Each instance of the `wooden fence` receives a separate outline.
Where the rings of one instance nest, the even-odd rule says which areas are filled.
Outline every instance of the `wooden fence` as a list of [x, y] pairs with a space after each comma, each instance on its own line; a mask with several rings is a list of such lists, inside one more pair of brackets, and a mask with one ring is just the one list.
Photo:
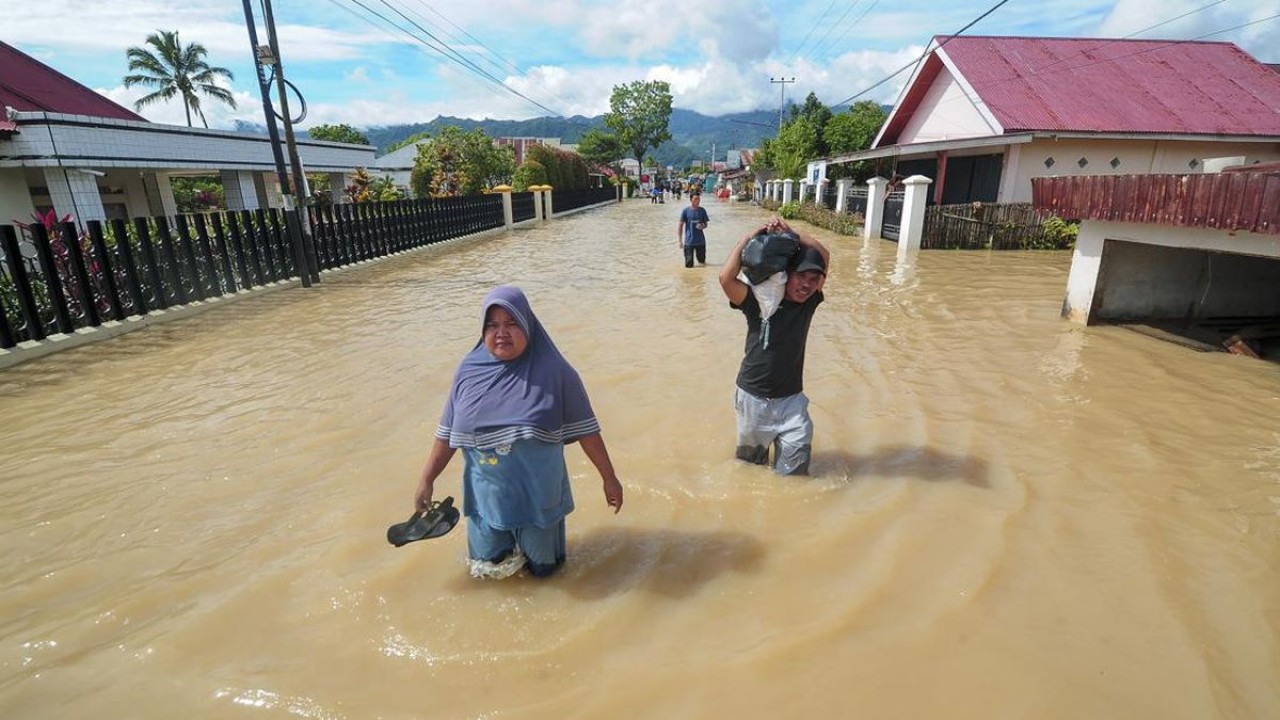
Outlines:
[[1048, 211], [1038, 211], [1031, 203], [988, 204], [976, 203], [953, 205], [931, 205], [926, 208], [925, 225], [921, 246], [925, 249], [1018, 249], [1068, 247], [1045, 234], [1044, 223], [1051, 215]]

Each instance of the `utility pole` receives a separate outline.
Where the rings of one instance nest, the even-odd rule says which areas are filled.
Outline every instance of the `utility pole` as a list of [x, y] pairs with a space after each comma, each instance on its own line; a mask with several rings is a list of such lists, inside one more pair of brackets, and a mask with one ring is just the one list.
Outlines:
[[279, 49], [271, 4], [270, 0], [262, 0], [269, 46], [275, 59], [275, 73], [279, 97], [280, 108], [293, 177], [293, 187], [295, 203], [299, 219], [299, 230], [302, 234], [303, 246], [307, 261], [307, 268], [311, 274], [313, 282], [319, 282], [319, 268], [313, 239], [310, 232], [308, 199], [309, 195], [308, 185], [297, 147], [287, 96], [286, 82], [281, 55]]
[[[243, 7], [253, 55], [268, 133], [282, 192], [288, 189], [289, 181], [280, 144], [279, 132], [276, 126], [276, 118], [270, 97], [270, 84], [265, 74], [252, 8], [249, 0], [243, 0]], [[291, 233], [291, 243], [295, 264], [298, 269], [303, 287], [311, 287], [311, 277], [300, 233]]]
[[770, 81], [773, 84], [781, 84], [781, 94], [778, 127], [779, 134], [782, 126], [785, 107], [785, 86], [796, 81], [794, 77], [789, 79], [785, 78], [771, 78]]

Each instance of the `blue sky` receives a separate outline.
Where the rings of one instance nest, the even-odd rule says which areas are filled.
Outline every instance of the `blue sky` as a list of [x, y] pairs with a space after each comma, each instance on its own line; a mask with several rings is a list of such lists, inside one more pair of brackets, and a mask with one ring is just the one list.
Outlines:
[[[273, 0], [286, 75], [305, 96], [309, 114], [301, 124], [344, 123], [362, 127], [428, 121], [440, 114], [471, 118], [520, 119], [552, 114], [592, 116], [606, 111], [612, 87], [636, 80], [665, 80], [671, 84], [675, 107], [712, 115], [760, 109], [778, 110], [784, 87], [788, 103], [812, 92], [829, 105], [856, 95], [916, 58], [933, 35], [955, 33], [998, 1], [836, 0], [707, 0], [695, 3], [579, 0], [478, 0], [448, 3], [425, 0]], [[238, 110], [209, 101], [205, 109], [212, 127], [229, 127], [233, 120], [262, 121], [242, 4], [231, 0], [116, 0], [38, 0], [5, 17], [0, 38], [127, 107], [143, 93], [120, 82], [128, 70], [124, 50], [159, 29], [180, 31], [182, 41], [205, 44], [210, 62], [233, 70]], [[1234, 42], [1263, 62], [1280, 63], [1280, 13], [1276, 0], [1009, 0], [966, 34], [1074, 37], [1217, 40]], [[151, 121], [185, 125], [181, 105], [174, 103], [141, 111]], [[904, 73], [861, 97], [891, 104], [910, 73]], [[796, 79], [790, 84], [770, 83], [777, 78]], [[261, 0], [252, 0], [259, 18]]]

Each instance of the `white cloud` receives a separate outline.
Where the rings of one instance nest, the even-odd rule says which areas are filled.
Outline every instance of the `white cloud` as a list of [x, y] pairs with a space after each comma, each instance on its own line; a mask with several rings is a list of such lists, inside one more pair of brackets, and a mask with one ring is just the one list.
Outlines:
[[[119, 104], [138, 113], [151, 122], [162, 124], [186, 126], [187, 120], [183, 104], [179, 99], [150, 105], [141, 110], [134, 109], [134, 102], [151, 91], [140, 87], [127, 88], [122, 85], [107, 89], [95, 89], [98, 93]], [[235, 119], [262, 124], [264, 120], [260, 97], [244, 92], [232, 92], [238, 106], [234, 108], [208, 97], [201, 97], [201, 105], [211, 129], [225, 129], [231, 127]], [[193, 127], [203, 127], [198, 116], [192, 116]]]

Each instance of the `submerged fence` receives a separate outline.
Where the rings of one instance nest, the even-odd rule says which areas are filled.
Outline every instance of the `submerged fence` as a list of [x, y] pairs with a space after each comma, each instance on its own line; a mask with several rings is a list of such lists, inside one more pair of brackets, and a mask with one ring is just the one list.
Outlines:
[[1060, 236], [1046, 231], [1045, 223], [1052, 213], [1037, 210], [1029, 203], [985, 204], [981, 202], [950, 205], [929, 205], [926, 210], [924, 231], [921, 243], [922, 249], [1049, 249], [1070, 247], [1071, 237]]
[[[301, 276], [290, 237], [302, 227], [298, 210], [261, 209], [245, 211], [176, 216], [173, 225], [164, 217], [87, 222], [83, 231], [70, 220], [19, 226], [0, 225], [0, 348], [12, 348], [22, 341], [43, 340], [54, 333], [71, 334], [77, 330], [282, 281]], [[307, 220], [314, 253], [305, 259], [312, 270], [326, 270], [505, 226], [503, 195], [495, 194], [327, 206], [312, 209]], [[554, 193], [555, 214], [615, 200], [614, 189]], [[513, 223], [535, 219], [540, 193], [512, 193]]]

